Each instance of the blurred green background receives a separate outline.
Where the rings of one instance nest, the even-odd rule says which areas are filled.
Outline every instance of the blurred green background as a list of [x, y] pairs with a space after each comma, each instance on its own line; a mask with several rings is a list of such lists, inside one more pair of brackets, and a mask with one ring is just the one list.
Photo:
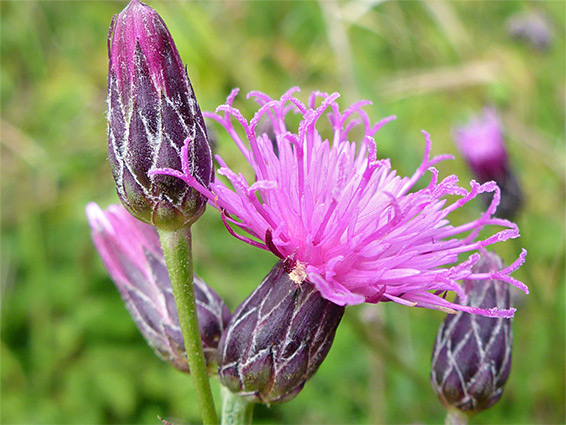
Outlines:
[[[566, 2], [476, 1], [420, 1], [396, 2], [277, 1], [151, 2], [167, 23], [183, 58], [203, 110], [215, 110], [233, 87], [264, 91], [276, 98], [293, 85], [300, 85], [304, 96], [313, 89], [342, 92], [342, 105], [364, 98], [374, 102], [367, 110], [373, 121], [395, 113], [399, 119], [378, 133], [379, 156], [388, 157], [403, 176], [411, 174], [420, 162], [424, 144], [419, 130], [426, 129], [433, 137], [433, 154], [452, 153], [458, 157], [439, 166], [442, 177], [456, 172], [464, 183], [472, 177], [453, 145], [450, 130], [489, 104], [501, 110], [510, 155], [528, 201], [518, 220], [523, 238], [496, 248], [505, 261], [512, 262], [524, 246], [529, 252], [526, 265], [513, 275], [530, 286], [529, 297], [513, 291], [518, 310], [514, 322], [515, 342], [512, 372], [502, 399], [494, 408], [474, 418], [475, 424], [565, 423], [565, 253], [564, 224], [565, 182], [564, 101], [566, 92], [564, 35]], [[39, 424], [158, 423], [157, 415], [184, 423], [200, 421], [189, 378], [157, 359], [138, 332], [91, 243], [83, 207], [92, 200], [104, 206], [117, 201], [107, 161], [105, 108], [107, 60], [106, 39], [111, 17], [125, 6], [125, 2], [85, 1], [1, 1], [1, 81], [2, 225], [1, 422]], [[298, 397], [288, 404], [255, 408], [255, 423], [441, 423], [445, 412], [427, 383], [432, 344], [443, 313], [387, 303], [349, 308], [326, 361]], [[193, 228], [197, 271], [234, 309], [271, 268], [274, 256], [242, 244], [229, 236], [212, 208]], [[508, 19], [524, 13], [543, 13], [553, 37], [546, 50], [509, 36]], [[242, 161], [224, 134], [220, 133], [218, 151], [236, 169]], [[476, 218], [481, 208], [479, 202], [454, 218], [461, 221]], [[255, 107], [242, 98], [237, 103], [249, 117]]]

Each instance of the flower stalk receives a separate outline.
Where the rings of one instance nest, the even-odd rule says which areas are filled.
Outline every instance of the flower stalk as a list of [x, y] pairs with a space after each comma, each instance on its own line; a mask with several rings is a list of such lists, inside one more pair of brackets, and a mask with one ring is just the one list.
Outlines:
[[222, 401], [222, 408], [221, 425], [252, 425], [254, 402], [250, 402], [227, 389], [227, 388], [223, 386], [221, 387]]
[[176, 230], [169, 230], [159, 229], [159, 234], [163, 251], [167, 266], [179, 317], [180, 324], [184, 340], [191, 375], [196, 392], [199, 407], [204, 424], [217, 424], [218, 420], [210, 387], [201, 337], [198, 322], [193, 280], [193, 270], [190, 225]]
[[447, 412], [445, 420], [445, 425], [467, 425], [469, 421], [469, 416], [466, 414], [457, 409], [448, 409]]

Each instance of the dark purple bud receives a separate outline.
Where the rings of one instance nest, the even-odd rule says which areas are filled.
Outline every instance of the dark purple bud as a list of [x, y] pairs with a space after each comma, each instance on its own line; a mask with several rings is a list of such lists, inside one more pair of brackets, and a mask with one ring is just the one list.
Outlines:
[[[473, 414], [489, 408], [501, 398], [511, 367], [512, 336], [511, 319], [487, 317], [461, 312], [448, 316], [439, 329], [433, 351], [431, 382], [433, 388], [447, 409], [455, 408], [467, 414]], [[465, 288], [468, 298], [466, 305], [488, 309], [493, 308], [508, 309], [510, 305], [509, 285], [505, 282], [492, 279], [467, 281]], [[503, 266], [501, 259], [493, 253], [487, 253], [472, 270], [476, 275], [500, 270]]]
[[[511, 219], [521, 208], [523, 201], [521, 188], [510, 166], [504, 141], [503, 128], [495, 110], [486, 108], [483, 114], [470, 120], [466, 126], [456, 129], [454, 133], [454, 138], [459, 149], [475, 177], [481, 184], [491, 181], [496, 181], [501, 191], [501, 199], [495, 215], [501, 218]], [[493, 194], [487, 192], [482, 198], [487, 207], [491, 204]]]
[[[168, 362], [178, 369], [185, 372], [189, 371], [177, 310], [168, 273], [156, 229], [137, 220], [119, 205], [112, 205], [104, 212], [96, 203], [90, 203], [86, 209], [94, 243], [103, 261], [141, 333], [159, 357]], [[221, 298], [199, 278], [195, 276], [194, 285], [200, 331], [208, 368], [211, 374], [216, 374], [217, 347], [222, 333], [230, 319], [230, 313]]]
[[291, 271], [284, 261], [279, 261], [259, 286], [237, 309], [220, 341], [218, 353], [219, 375], [222, 382], [229, 390], [250, 401], [269, 404], [289, 401], [301, 391], [306, 381], [312, 377], [328, 353], [334, 338], [335, 332], [344, 312], [344, 308], [324, 299], [311, 283], [302, 280], [300, 271], [302, 266], [298, 262]]
[[138, 219], [161, 228], [176, 229], [197, 219], [204, 211], [205, 201], [201, 195], [180, 179], [165, 175], [148, 175], [149, 171], [161, 168], [184, 170], [181, 151], [186, 145], [188, 172], [207, 188], [213, 177], [213, 164], [204, 121], [192, 87], [170, 34], [163, 21], [153, 9], [137, 0], [133, 0], [122, 12], [114, 17], [108, 37], [109, 65], [108, 88], [108, 116], [109, 160], [119, 196], [124, 206]]

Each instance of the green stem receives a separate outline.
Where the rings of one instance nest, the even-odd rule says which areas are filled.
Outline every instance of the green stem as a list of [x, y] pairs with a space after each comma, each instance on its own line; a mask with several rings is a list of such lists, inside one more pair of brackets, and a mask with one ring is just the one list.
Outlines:
[[459, 410], [451, 408], [452, 409], [447, 409], [447, 414], [445, 420], [445, 425], [467, 425], [469, 421], [469, 416]]
[[171, 282], [186, 350], [191, 375], [195, 389], [202, 419], [204, 424], [217, 424], [218, 420], [211, 391], [198, 322], [193, 280], [193, 270], [190, 225], [180, 229], [171, 231], [159, 229], [159, 235]]
[[222, 385], [221, 390], [223, 400], [222, 407], [222, 425], [251, 425], [252, 423], [254, 403], [249, 402], [237, 395], [231, 392]]

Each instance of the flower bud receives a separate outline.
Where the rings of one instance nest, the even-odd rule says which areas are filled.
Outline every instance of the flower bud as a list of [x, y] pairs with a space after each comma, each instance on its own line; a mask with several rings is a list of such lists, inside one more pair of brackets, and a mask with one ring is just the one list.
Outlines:
[[551, 23], [546, 15], [540, 10], [538, 11], [522, 12], [514, 14], [507, 20], [506, 25], [508, 33], [515, 39], [524, 41], [537, 50], [541, 51], [545, 51], [549, 49], [553, 42], [553, 32]]
[[[204, 198], [180, 179], [165, 175], [148, 176], [149, 171], [159, 168], [186, 169], [206, 188], [213, 178], [213, 164], [204, 121], [190, 82], [172, 38], [162, 19], [153, 9], [137, 0], [132, 0], [122, 12], [114, 17], [108, 37], [109, 65], [108, 88], [108, 117], [109, 161], [119, 197], [125, 207], [138, 219], [161, 228], [173, 230], [195, 220], [202, 214], [205, 204]], [[185, 146], [188, 156], [184, 164], [181, 152]]]
[[[512, 338], [511, 320], [503, 318], [492, 318], [461, 312], [448, 316], [439, 329], [433, 351], [431, 382], [433, 388], [447, 409], [455, 408], [467, 414], [477, 413], [492, 406], [501, 398], [504, 386], [509, 376], [511, 364]], [[507, 310], [510, 306], [509, 285], [505, 282], [493, 279], [475, 281], [468, 281], [465, 288], [468, 298], [466, 305], [488, 309], [496, 307]], [[499, 270], [503, 265], [501, 259], [493, 253], [486, 253], [482, 259], [475, 265], [472, 272], [482, 274]]]
[[[465, 126], [456, 130], [454, 136], [457, 145], [475, 177], [481, 183], [496, 181], [501, 191], [501, 200], [495, 215], [502, 218], [511, 218], [520, 210], [523, 200], [521, 188], [510, 166], [504, 140], [502, 125], [494, 109], [487, 108], [483, 114], [473, 119]], [[493, 194], [484, 194], [483, 198], [485, 205], [489, 206]]]
[[[139, 330], [158, 356], [183, 372], [189, 371], [177, 310], [168, 273], [156, 229], [137, 220], [119, 205], [112, 205], [104, 212], [96, 203], [90, 203], [86, 209], [92, 232], [93, 241]], [[220, 337], [230, 318], [230, 313], [221, 298], [199, 278], [195, 276], [194, 285], [200, 331], [208, 368], [211, 373], [216, 373], [216, 351]]]
[[301, 391], [306, 381], [312, 377], [326, 356], [331, 346], [338, 325], [344, 312], [344, 308], [324, 299], [311, 283], [303, 280], [300, 263], [290, 267], [288, 262], [280, 261], [274, 267], [259, 286], [237, 309], [228, 327], [223, 334], [219, 344], [218, 354], [219, 374], [222, 383], [231, 391], [252, 402], [273, 403], [289, 401]]

